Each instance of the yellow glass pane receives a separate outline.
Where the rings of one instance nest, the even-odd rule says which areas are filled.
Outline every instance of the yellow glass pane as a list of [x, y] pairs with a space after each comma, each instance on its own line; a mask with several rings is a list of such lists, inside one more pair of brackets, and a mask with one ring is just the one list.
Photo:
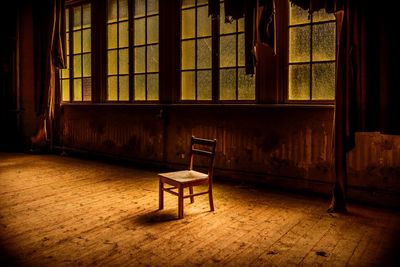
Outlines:
[[158, 100], [159, 98], [159, 93], [158, 95], [159, 89], [158, 91], [159, 85], [158, 74], [150, 74], [148, 75], [147, 76], [147, 100]]
[[90, 101], [91, 99], [91, 78], [84, 78], [83, 81], [82, 85], [83, 93], [83, 100], [86, 101]]
[[322, 9], [316, 12], [313, 12], [312, 16], [313, 18], [313, 22], [319, 22], [324, 21], [335, 20], [335, 17], [333, 13], [331, 14], [326, 13], [325, 9]]
[[69, 55], [70, 53], [70, 42], [71, 34], [72, 33], [68, 32], [66, 34], [66, 45], [65, 43], [66, 51], [66, 55]]
[[123, 49], [119, 50], [119, 74], [129, 74], [129, 50], [127, 49]]
[[197, 74], [197, 100], [211, 100], [212, 98], [212, 74], [211, 70], [207, 71], [198, 71]]
[[335, 63], [318, 63], [312, 65], [312, 100], [334, 100], [335, 94]]
[[82, 49], [81, 44], [81, 31], [77, 31], [73, 32], [73, 52], [74, 54], [81, 53]]
[[70, 31], [69, 30], [69, 8], [66, 8], [65, 11], [65, 22], [66, 32]]
[[145, 16], [145, 8], [146, 0], [135, 0], [134, 7], [134, 17], [138, 17]]
[[147, 20], [147, 43], [157, 43], [159, 38], [159, 30], [158, 32], [159, 26], [159, 17], [157, 16], [152, 16], [154, 17], [149, 17]]
[[91, 50], [91, 30], [89, 29], [83, 30], [83, 36], [82, 34], [83, 38], [83, 51], [81, 52], [90, 52]]
[[295, 27], [289, 29], [289, 63], [302, 62], [310, 62], [310, 26], [304, 26], [302, 27]]
[[183, 70], [190, 69], [194, 69], [195, 67], [195, 41], [193, 40], [189, 40], [191, 41], [182, 41], [181, 49], [182, 49], [181, 55], [182, 57], [182, 61], [181, 69]]
[[117, 0], [108, 0], [107, 7], [107, 21], [108, 23], [112, 22], [116, 22], [117, 20]]
[[91, 54], [84, 54], [83, 57], [83, 76], [86, 77], [91, 76]]
[[236, 20], [230, 23], [226, 23], [225, 20], [225, 14], [224, 7], [224, 3], [221, 3], [220, 6], [220, 14], [221, 12], [220, 21], [220, 34], [224, 34], [236, 32]]
[[91, 8], [90, 4], [87, 4], [83, 5], [83, 27], [86, 28], [90, 27], [91, 25]]
[[146, 100], [145, 80], [145, 75], [135, 75], [135, 82], [134, 80], [135, 86], [135, 100]]
[[310, 65], [289, 65], [289, 85], [288, 100], [310, 100]]
[[119, 20], [128, 20], [128, 0], [119, 0]]
[[182, 0], [182, 8], [191, 7], [195, 5], [195, 0]]
[[77, 56], [73, 56], [73, 77], [82, 77], [82, 70], [81, 59], [81, 55], [75, 55]]
[[68, 70], [70, 69], [61, 69], [61, 77], [64, 78], [69, 78], [70, 71]]
[[70, 101], [70, 94], [69, 79], [65, 80], [62, 80], [62, 101]]
[[236, 70], [234, 69], [221, 69], [220, 72], [220, 94], [219, 99], [222, 100], [236, 100]]
[[117, 63], [118, 65], [117, 56], [117, 50], [111, 50], [113, 51], [108, 51], [108, 75], [111, 75], [118, 74]]
[[134, 72], [137, 73], [144, 73], [146, 65], [145, 64], [145, 47], [139, 47], [134, 49], [134, 63], [135, 61], [134, 68], [135, 66]]
[[238, 66], [245, 66], [245, 42], [244, 33], [238, 35]]
[[245, 28], [244, 30], [244, 18], [242, 18], [238, 20], [238, 31], [240, 32], [244, 32]]
[[197, 10], [197, 36], [200, 37], [211, 36], [211, 17], [208, 16], [208, 6], [202, 6], [204, 7], [199, 7]]
[[147, 15], [159, 14], [158, 13], [159, 8], [158, 3], [160, 1], [156, 0], [147, 0]]
[[335, 42], [336, 42], [335, 23], [326, 23], [322, 24], [314, 25], [312, 27], [313, 32], [312, 37], [313, 35], [312, 52], [312, 61], [318, 61], [335, 60], [336, 51], [336, 47]]
[[159, 64], [158, 65], [159, 60], [158, 49], [158, 45], [150, 45], [148, 46], [147, 47], [147, 72], [158, 72]]
[[290, 9], [289, 12], [290, 12], [289, 14], [290, 18], [289, 25], [302, 24], [306, 23], [310, 23], [309, 14], [307, 10], [303, 10], [303, 9], [293, 4], [293, 5], [289, 2]]
[[236, 66], [236, 36], [234, 35], [231, 35], [227, 36], [221, 36], [220, 39], [220, 67], [227, 67]]
[[186, 10], [182, 10], [182, 12], [181, 35], [182, 39], [193, 38], [195, 37], [195, 9], [190, 9]]
[[186, 71], [181, 73], [181, 99], [184, 100], [195, 100], [195, 72], [193, 71]]
[[245, 68], [240, 68], [238, 71], [238, 100], [255, 100], [255, 76], [253, 75], [246, 75]]
[[211, 49], [212, 45], [211, 38], [201, 38], [203, 39], [198, 39], [197, 48], [197, 62], [198, 66], [197, 67], [201, 69], [207, 68], [211, 68], [212, 64], [211, 62], [212, 60], [212, 54]]
[[74, 91], [73, 100], [76, 101], [82, 101], [82, 81], [79, 77], [78, 79], [74, 79], [73, 84], [74, 82]]
[[145, 38], [145, 18], [141, 19], [138, 19], [134, 20], [134, 44], [136, 45], [140, 45], [145, 44], [146, 39]]
[[197, 0], [197, 6], [207, 4], [209, 0]]
[[121, 22], [123, 23], [119, 23], [119, 47], [128, 47], [129, 45], [129, 37], [128, 22]]
[[128, 101], [129, 99], [129, 76], [125, 75], [127, 76], [123, 75], [125, 76], [119, 76], [119, 100], [124, 101]]
[[108, 77], [107, 82], [107, 100], [111, 101], [115, 101], [118, 100], [118, 81], [117, 76], [110, 76], [112, 77]]
[[107, 45], [108, 49], [117, 48], [117, 24], [109, 24], [111, 25], [107, 25]]
[[82, 15], [81, 10], [81, 6], [78, 6], [73, 8], [73, 30], [76, 30], [81, 28], [82, 22], [81, 17]]

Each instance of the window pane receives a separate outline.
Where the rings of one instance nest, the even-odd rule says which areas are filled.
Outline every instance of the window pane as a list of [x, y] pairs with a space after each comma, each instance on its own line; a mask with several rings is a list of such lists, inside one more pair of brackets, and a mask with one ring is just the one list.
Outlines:
[[326, 24], [313, 25], [313, 38], [312, 57], [313, 61], [335, 60], [336, 49], [335, 46], [335, 23], [324, 23]]
[[82, 73], [81, 60], [81, 55], [75, 55], [77, 56], [73, 56], [73, 61], [74, 67], [73, 65], [74, 70], [73, 71], [74, 77], [82, 77]]
[[[69, 71], [70, 73], [69, 69], [61, 69], [61, 77], [64, 78], [69, 78]], [[69, 60], [67, 57], [67, 62]]]
[[83, 30], [83, 51], [81, 52], [90, 52], [91, 50], [91, 30], [89, 29], [85, 29], [87, 30]]
[[195, 41], [193, 40], [189, 41], [183, 41], [182, 44], [182, 67], [181, 65], [182, 70], [189, 69], [194, 69], [195, 67]]
[[82, 101], [82, 82], [80, 78], [78, 79], [74, 79], [74, 95], [73, 100], [76, 101]]
[[238, 31], [240, 32], [244, 32], [245, 28], [244, 30], [244, 19], [242, 18], [238, 20]]
[[73, 8], [73, 30], [76, 30], [81, 28], [82, 21], [81, 20], [81, 6]]
[[220, 72], [220, 100], [236, 100], [236, 70], [234, 69], [221, 69]]
[[238, 71], [238, 100], [255, 100], [255, 76], [253, 75], [246, 75], [245, 70], [245, 68], [240, 68]]
[[71, 34], [70, 32], [66, 32], [66, 55], [69, 55], [70, 53], [70, 44], [69, 46], [70, 42]]
[[184, 100], [195, 100], [195, 73], [194, 71], [193, 71], [188, 72], [186, 71], [181, 73], [181, 80], [182, 80], [181, 84], [182, 92], [181, 99]]
[[86, 101], [90, 101], [91, 99], [91, 78], [84, 78], [83, 81], [83, 100]]
[[66, 8], [65, 11], [65, 22], [66, 30], [68, 33], [69, 29], [69, 8]]
[[118, 65], [117, 56], [117, 50], [111, 50], [113, 51], [108, 51], [108, 75], [111, 75], [118, 74], [117, 69], [117, 63]]
[[245, 66], [245, 43], [244, 34], [239, 34], [238, 37], [238, 66]]
[[128, 22], [121, 22], [123, 23], [119, 23], [119, 47], [128, 47], [129, 45], [129, 35], [128, 26]]
[[158, 78], [158, 74], [151, 74], [147, 75], [147, 89], [148, 91], [147, 100], [158, 100], [158, 89], [159, 85]]
[[195, 4], [195, 0], [182, 0], [182, 6], [183, 8], [188, 7], [194, 6]]
[[134, 53], [135, 71], [133, 72], [138, 73], [144, 73], [145, 71], [145, 47], [139, 47], [134, 49]]
[[212, 74], [211, 70], [209, 71], [198, 71], [197, 74], [197, 100], [211, 100], [212, 98]]
[[135, 75], [135, 100], [146, 100], [145, 87], [145, 75]]
[[107, 100], [113, 101], [118, 100], [118, 91], [117, 93], [118, 87], [118, 83], [117, 76], [111, 76], [113, 77], [108, 77], [107, 90]]
[[125, 76], [119, 76], [119, 100], [126, 101], [130, 100], [129, 99], [129, 76]]
[[293, 63], [296, 62], [305, 62], [310, 61], [310, 26], [305, 26], [301, 27], [289, 28], [289, 62]]
[[62, 101], [70, 101], [70, 93], [69, 95], [70, 88], [69, 83], [69, 79], [65, 80], [62, 80]]
[[197, 30], [197, 36], [200, 37], [207, 36], [211, 36], [211, 17], [208, 16], [208, 6], [202, 6], [204, 7], [199, 7], [197, 10], [197, 21], [198, 25]]
[[312, 65], [312, 100], [333, 100], [335, 95], [335, 63], [318, 63]]
[[220, 6], [220, 14], [221, 12], [220, 21], [220, 34], [223, 34], [232, 33], [236, 31], [236, 20], [230, 23], [226, 23], [225, 20], [225, 14], [224, 7], [224, 3], [221, 3]]
[[310, 100], [310, 67], [307, 63], [307, 65], [293, 65], [289, 66], [289, 100]]
[[86, 4], [84, 5], [83, 6], [83, 27], [85, 28], [90, 27], [91, 21], [91, 15], [90, 8], [90, 4]]
[[148, 46], [147, 47], [147, 72], [158, 72], [158, 45], [150, 45]]
[[201, 38], [203, 39], [198, 39], [197, 56], [197, 60], [198, 68], [210, 68], [212, 67], [211, 60], [212, 60], [211, 55], [212, 57], [211, 46], [212, 48], [211, 38]]
[[326, 9], [321, 9], [321, 10], [314, 12], [313, 13], [313, 22], [318, 22], [331, 20], [335, 20], [335, 18], [334, 14], [329, 14], [324, 10]]
[[136, 18], [137, 17], [144, 16], [145, 14], [145, 4], [146, 0], [135, 0], [134, 13]]
[[107, 11], [107, 22], [115, 22], [117, 19], [117, 0], [108, 0]]
[[86, 77], [91, 76], [91, 54], [84, 54], [83, 57], [83, 76]]
[[181, 32], [182, 39], [192, 38], [195, 37], [195, 9], [191, 9], [187, 10], [182, 10], [182, 34]]
[[309, 16], [309, 14], [307, 10], [303, 10], [303, 9], [295, 5], [293, 5], [289, 3], [290, 9], [290, 20], [289, 24], [292, 25], [297, 24], [310, 23]]
[[81, 53], [82, 49], [81, 48], [81, 31], [77, 31], [73, 32], [73, 52], [74, 54]]
[[128, 18], [128, 0], [119, 0], [119, 20], [127, 20]]
[[129, 74], [129, 50], [127, 49], [123, 49], [119, 50], [119, 74]]
[[234, 35], [231, 35], [227, 36], [221, 36], [220, 39], [220, 67], [223, 67], [236, 66], [236, 36]]
[[208, 0], [197, 0], [197, 6], [207, 4], [208, 2]]
[[157, 43], [158, 41], [159, 34], [158, 30], [159, 26], [158, 16], [152, 16], [154, 17], [149, 17], [147, 23], [147, 43]]
[[108, 41], [108, 49], [117, 48], [117, 24], [110, 24], [112, 25], [108, 25], [108, 33], [107, 37]]
[[134, 22], [134, 43], [136, 45], [140, 45], [145, 44], [145, 20], [144, 18], [142, 19], [136, 19]]
[[158, 0], [148, 0], [147, 3], [147, 15], [157, 14], [158, 12]]

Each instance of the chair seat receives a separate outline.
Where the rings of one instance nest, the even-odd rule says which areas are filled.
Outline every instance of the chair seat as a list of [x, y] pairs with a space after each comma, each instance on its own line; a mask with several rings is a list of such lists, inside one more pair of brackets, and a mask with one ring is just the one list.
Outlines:
[[183, 171], [179, 171], [163, 173], [158, 174], [159, 177], [167, 178], [167, 179], [181, 183], [185, 184], [186, 183], [196, 182], [199, 181], [206, 180], [208, 179], [208, 175], [203, 173], [192, 170], [181, 170]]

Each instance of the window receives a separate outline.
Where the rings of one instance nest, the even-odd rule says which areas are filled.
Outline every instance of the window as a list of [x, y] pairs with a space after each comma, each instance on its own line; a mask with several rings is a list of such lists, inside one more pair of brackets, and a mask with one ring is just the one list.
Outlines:
[[91, 4], [85, 4], [72, 7], [66, 9], [67, 57], [67, 69], [62, 69], [60, 76], [61, 80], [62, 100], [67, 101], [91, 101], [92, 86], [91, 85]]
[[158, 30], [159, 26], [159, 5], [158, 0], [134, 0], [134, 17], [133, 21], [134, 29], [133, 42], [134, 82], [134, 100], [138, 101], [143, 100], [159, 100], [159, 34]]
[[[223, 2], [221, 2], [221, 14], [218, 28], [218, 19], [214, 23], [208, 15], [208, 0], [183, 0], [181, 8], [181, 100], [222, 100], [255, 100], [255, 76], [250, 76], [245, 74], [244, 50], [244, 19], [235, 20], [231, 23], [224, 23]], [[213, 53], [215, 47], [219, 47], [219, 53]], [[219, 62], [219, 65], [213, 67], [213, 61]], [[213, 95], [217, 95], [217, 99], [213, 99]], [[218, 95], [212, 91], [219, 91]]]
[[311, 15], [307, 11], [289, 3], [289, 51], [288, 74], [288, 100], [314, 101], [315, 100], [334, 100], [335, 90], [335, 60], [336, 50], [335, 46], [336, 42], [336, 26], [334, 14], [328, 14], [323, 10], [315, 12]]
[[129, 39], [128, 0], [108, 0], [107, 11], [107, 57], [108, 61], [107, 68], [107, 100], [112, 101], [129, 101]]

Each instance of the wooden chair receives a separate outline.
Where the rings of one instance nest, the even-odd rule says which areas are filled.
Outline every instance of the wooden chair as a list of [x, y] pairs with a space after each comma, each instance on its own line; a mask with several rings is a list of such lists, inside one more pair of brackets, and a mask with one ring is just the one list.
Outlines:
[[[186, 198], [190, 198], [190, 202], [194, 203], [194, 197], [205, 194], [209, 194], [209, 202], [211, 211], [214, 211], [212, 188], [214, 163], [216, 144], [216, 140], [203, 139], [192, 136], [191, 141], [191, 147], [189, 157], [189, 166], [188, 170], [177, 171], [158, 174], [159, 178], [159, 210], [163, 209], [164, 205], [164, 191], [172, 194], [178, 196], [178, 217], [179, 219], [183, 218], [184, 200]], [[208, 168], [208, 174], [193, 170], [194, 160], [195, 156], [206, 157], [209, 163]], [[193, 187], [199, 185], [208, 185], [207, 191], [196, 193], [193, 192]], [[184, 188], [189, 188], [189, 195], [184, 195]], [[164, 184], [167, 184], [173, 187], [164, 188]]]

